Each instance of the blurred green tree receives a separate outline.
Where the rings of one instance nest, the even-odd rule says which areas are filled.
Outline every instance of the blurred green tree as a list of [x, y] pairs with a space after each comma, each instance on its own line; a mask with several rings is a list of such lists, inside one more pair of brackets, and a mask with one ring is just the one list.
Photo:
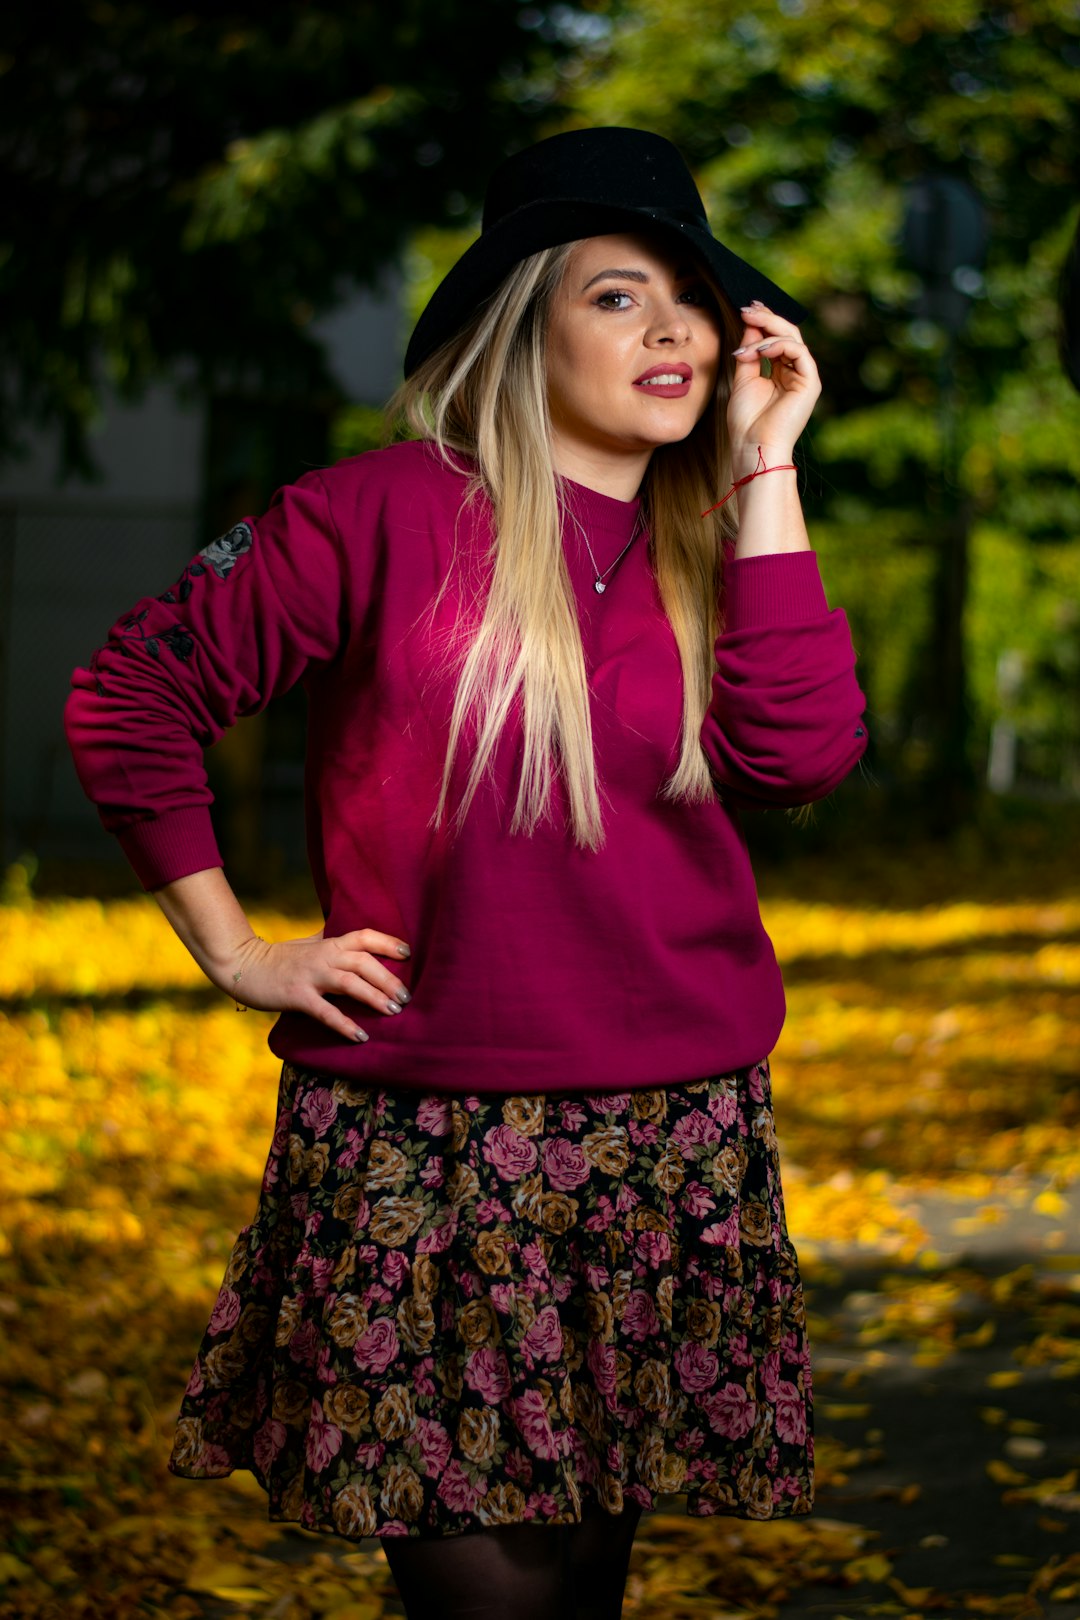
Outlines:
[[335, 302], [349, 283], [369, 283], [393, 260], [409, 231], [422, 223], [451, 223], [474, 204], [495, 153], [530, 139], [551, 110], [530, 86], [572, 49], [580, 32], [573, 7], [524, 6], [517, 0], [398, 0], [217, 6], [206, 0], [151, 4], [146, 0], [58, 0], [57, 5], [5, 7], [0, 25], [0, 183], [7, 198], [0, 235], [0, 454], [12, 452], [29, 424], [61, 426], [65, 468], [90, 472], [85, 431], [105, 381], [129, 394], [179, 358], [195, 361], [199, 386], [297, 397], [328, 388], [321, 352], [307, 332], [313, 314]]
[[[941, 770], [962, 774], [980, 764], [994, 711], [996, 663], [1003, 634], [1043, 693], [1029, 702], [1059, 739], [1037, 767], [1054, 782], [1078, 772], [1077, 620], [1057, 594], [1080, 574], [1080, 404], [1063, 374], [1059, 351], [1058, 281], [1080, 204], [1080, 10], [1073, 0], [907, 0], [629, 0], [607, 39], [563, 66], [563, 98], [576, 121], [639, 124], [674, 138], [696, 168], [716, 233], [803, 300], [814, 312], [805, 330], [820, 364], [825, 393], [800, 450], [817, 545], [827, 554], [829, 580], [851, 613], [880, 743], [878, 767], [942, 788]], [[983, 200], [990, 236], [988, 263], [957, 278], [972, 307], [953, 358], [959, 415], [954, 488], [945, 488], [938, 379], [946, 335], [926, 318], [919, 280], [903, 263], [900, 242], [906, 183], [933, 172], [964, 177]], [[967, 623], [968, 687], [976, 721], [966, 760], [944, 733], [933, 584], [950, 511], [959, 503], [972, 546]], [[1002, 579], [1025, 582], [1026, 595], [1005, 624], [999, 599]]]

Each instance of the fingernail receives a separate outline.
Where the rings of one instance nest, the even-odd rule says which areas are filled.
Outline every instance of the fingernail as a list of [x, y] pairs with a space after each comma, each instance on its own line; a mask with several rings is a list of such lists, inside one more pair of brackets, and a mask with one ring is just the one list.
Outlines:
[[394, 992], [396, 999], [403, 1006], [407, 1004], [411, 999], [409, 991], [403, 987]]
[[749, 346], [742, 346], [731, 351], [733, 355], [740, 355], [749, 352]]
[[393, 1000], [385, 1002], [385, 1012], [393, 1014], [400, 1014], [402, 1008], [398, 1001]]
[[369, 1040], [369, 1035], [357, 1026], [352, 1026], [350, 1032], [353, 1039], [363, 1043]]
[[401, 958], [406, 959], [410, 957], [411, 953], [409, 946], [402, 944], [397, 947], [397, 953]]

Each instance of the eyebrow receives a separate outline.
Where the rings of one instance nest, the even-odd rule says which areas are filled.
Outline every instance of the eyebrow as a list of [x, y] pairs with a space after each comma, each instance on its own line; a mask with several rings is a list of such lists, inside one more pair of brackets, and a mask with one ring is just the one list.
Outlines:
[[[626, 268], [609, 268], [599, 272], [590, 279], [581, 290], [586, 291], [596, 283], [605, 279], [614, 279], [627, 280], [641, 284], [647, 284], [649, 280], [648, 274], [642, 270]], [[691, 279], [701, 274], [692, 267], [684, 266], [676, 268], [675, 281]]]

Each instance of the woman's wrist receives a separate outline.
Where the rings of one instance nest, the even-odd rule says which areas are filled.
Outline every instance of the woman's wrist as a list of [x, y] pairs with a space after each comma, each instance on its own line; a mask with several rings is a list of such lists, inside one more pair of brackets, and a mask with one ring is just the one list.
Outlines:
[[745, 444], [733, 445], [731, 451], [733, 481], [742, 478], [766, 468], [790, 467], [794, 461], [793, 447], [778, 446], [754, 441]]

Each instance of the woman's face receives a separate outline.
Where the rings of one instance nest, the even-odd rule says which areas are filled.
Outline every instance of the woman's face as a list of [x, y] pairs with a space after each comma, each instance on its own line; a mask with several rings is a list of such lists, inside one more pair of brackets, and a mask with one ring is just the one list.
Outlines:
[[574, 246], [553, 302], [548, 328], [547, 381], [557, 470], [584, 483], [604, 470], [617, 481], [620, 467], [629, 480], [640, 477], [654, 448], [686, 438], [703, 414], [715, 390], [721, 354], [721, 321], [713, 296], [696, 265], [660, 239], [645, 235], [622, 234], [585, 239]]

